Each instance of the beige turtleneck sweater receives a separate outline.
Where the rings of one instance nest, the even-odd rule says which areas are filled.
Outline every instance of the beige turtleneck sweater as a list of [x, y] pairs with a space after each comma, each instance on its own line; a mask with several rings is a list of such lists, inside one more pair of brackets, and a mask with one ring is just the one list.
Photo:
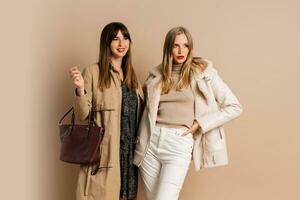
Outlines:
[[[184, 88], [180, 91], [176, 91], [174, 87], [166, 94], [161, 94], [159, 103], [157, 116], [156, 125], [162, 127], [169, 127], [180, 128], [185, 127], [190, 128], [193, 124], [195, 118], [194, 115], [194, 95], [192, 90], [190, 86], [186, 88]], [[173, 64], [172, 69], [172, 77], [175, 83], [179, 82], [182, 64]]]

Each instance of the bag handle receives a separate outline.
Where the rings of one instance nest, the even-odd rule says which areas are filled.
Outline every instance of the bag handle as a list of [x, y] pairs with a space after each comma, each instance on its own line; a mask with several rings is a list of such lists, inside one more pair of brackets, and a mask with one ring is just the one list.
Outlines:
[[64, 120], [64, 119], [73, 109], [73, 107], [71, 107], [63, 116], [59, 121], [59, 123], [57, 124], [61, 125], [63, 120]]
[[[62, 117], [59, 121], [58, 125], [62, 125], [62, 122], [67, 115], [72, 111], [73, 111], [72, 114], [71, 122], [73, 126], [75, 123], [75, 118], [74, 107], [71, 107]], [[90, 125], [92, 121], [92, 116], [93, 118], [92, 114], [93, 116], [93, 111], [90, 110], [88, 116], [88, 124]]]
[[[71, 122], [73, 126], [75, 122], [75, 118], [74, 107], [71, 107], [62, 117], [59, 121], [58, 125], [62, 125], [62, 122], [67, 115], [72, 111], [73, 111], [72, 114]], [[91, 171], [91, 176], [96, 175], [99, 170], [104, 169], [113, 168], [110, 166], [100, 167], [101, 160], [101, 156], [100, 156], [100, 160], [97, 164], [96, 162], [96, 168]], [[102, 110], [95, 111], [91, 111], [90, 109], [88, 116], [88, 122], [89, 126], [91, 125], [92, 117], [94, 117], [95, 116], [91, 116], [96, 112], [102, 112]], [[100, 144], [100, 139], [98, 142], [98, 146], [100, 146], [100, 153], [101, 155], [102, 149]], [[96, 156], [96, 152], [98, 151], [95, 151], [92, 157]], [[104, 124], [103, 121], [102, 122], [102, 128], [104, 128]], [[103, 116], [101, 116], [101, 121], [102, 119], [103, 120]], [[90, 164], [89, 167], [91, 166]], [[102, 137], [104, 137], [103, 135]]]

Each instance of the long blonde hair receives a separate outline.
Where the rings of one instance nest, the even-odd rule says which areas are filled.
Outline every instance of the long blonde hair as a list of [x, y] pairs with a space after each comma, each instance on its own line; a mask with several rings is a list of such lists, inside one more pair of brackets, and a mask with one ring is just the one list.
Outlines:
[[[191, 81], [191, 74], [195, 73], [197, 69], [204, 70], [205, 66], [203, 59], [200, 57], [193, 57], [193, 42], [192, 37], [189, 31], [185, 28], [180, 26], [181, 27], [176, 27], [171, 29], [166, 35], [163, 50], [163, 58], [161, 66], [162, 66], [162, 77], [161, 84], [162, 94], [167, 94], [174, 86], [178, 91], [190, 85]], [[175, 84], [171, 76], [172, 70], [173, 61], [172, 50], [175, 40], [176, 36], [181, 34], [185, 34], [186, 38], [187, 36], [189, 52], [186, 60], [183, 64], [180, 76], [179, 82], [175, 85]]]

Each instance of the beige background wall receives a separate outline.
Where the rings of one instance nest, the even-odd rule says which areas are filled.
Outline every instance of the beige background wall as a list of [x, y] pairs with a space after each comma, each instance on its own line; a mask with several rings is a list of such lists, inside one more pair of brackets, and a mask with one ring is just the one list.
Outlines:
[[299, 199], [300, 173], [300, 157], [299, 153], [300, 137], [299, 125], [300, 113], [299, 73], [300, 31], [300, 2], [295, 0], [236, 0], [218, 1], [214, 0], [172, 1], [121, 0], [109, 1], [47, 0], [25, 2], [1, 2], [0, 11], [1, 33], [0, 37], [1, 87], [1, 143], [0, 150], [1, 166], [0, 171], [1, 199], [23, 200], [73, 200], [78, 168], [58, 161], [59, 145], [57, 123], [59, 118], [72, 103], [72, 87], [68, 78], [68, 66], [76, 64], [82, 68], [97, 60], [100, 30], [110, 21], [122, 21], [128, 26], [134, 42], [133, 47], [134, 65], [141, 82], [145, 79], [149, 69], [161, 61], [163, 40], [167, 31], [174, 26], [183, 25], [191, 31], [195, 45], [195, 54], [212, 60], [222, 77], [230, 86], [239, 98], [244, 107], [244, 113], [240, 118], [226, 125], [230, 165], [195, 173], [192, 165], [180, 197], [184, 200], [251, 200], [257, 199], [288, 200]]

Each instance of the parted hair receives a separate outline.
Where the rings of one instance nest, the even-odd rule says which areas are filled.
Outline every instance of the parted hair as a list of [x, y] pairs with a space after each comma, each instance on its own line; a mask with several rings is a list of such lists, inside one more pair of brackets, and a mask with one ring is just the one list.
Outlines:
[[129, 32], [127, 28], [123, 23], [117, 22], [113, 22], [108, 24], [103, 28], [100, 39], [100, 43], [99, 62], [98, 61], [99, 69], [99, 81], [98, 83], [101, 90], [105, 88], [109, 88], [111, 84], [111, 75], [109, 71], [111, 66], [111, 59], [112, 53], [110, 47], [112, 41], [117, 35], [120, 30], [123, 35], [125, 39], [126, 37], [130, 42], [129, 48], [126, 54], [122, 60], [122, 67], [124, 74], [124, 81], [128, 88], [133, 89], [139, 89], [139, 83], [132, 64], [131, 51], [131, 47], [132, 41]]
[[[190, 85], [191, 83], [191, 74], [195, 73], [197, 69], [204, 70], [206, 66], [204, 60], [200, 57], [193, 57], [193, 42], [192, 37], [190, 33], [186, 28], [180, 26], [171, 29], [166, 35], [164, 44], [163, 49], [163, 59], [161, 64], [162, 68], [162, 77], [161, 84], [162, 94], [167, 94], [174, 86], [178, 91]], [[183, 64], [180, 76], [179, 83], [175, 84], [171, 76], [172, 72], [172, 67], [174, 60], [172, 53], [172, 48], [173, 48], [176, 36], [184, 33], [187, 38], [189, 51], [186, 61]]]

